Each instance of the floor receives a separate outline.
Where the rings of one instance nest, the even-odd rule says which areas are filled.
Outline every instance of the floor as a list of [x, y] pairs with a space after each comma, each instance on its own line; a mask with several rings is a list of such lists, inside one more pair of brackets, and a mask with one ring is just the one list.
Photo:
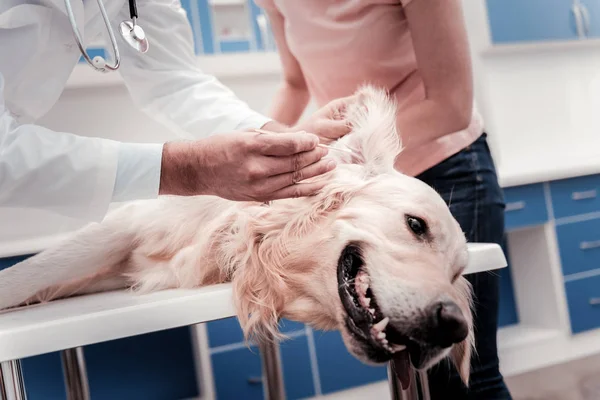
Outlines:
[[[596, 356], [514, 377], [507, 378], [507, 382], [514, 400], [600, 400], [600, 356]], [[390, 398], [386, 382], [383, 382], [365, 386], [355, 389], [319, 397], [323, 400], [352, 400], [377, 399], [386, 400]]]
[[600, 355], [525, 374], [507, 379], [507, 382], [515, 400], [600, 400]]

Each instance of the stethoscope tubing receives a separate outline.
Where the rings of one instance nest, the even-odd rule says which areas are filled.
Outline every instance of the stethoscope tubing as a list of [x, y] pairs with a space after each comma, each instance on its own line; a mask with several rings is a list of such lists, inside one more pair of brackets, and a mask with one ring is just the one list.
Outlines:
[[[96, 70], [102, 72], [114, 71], [119, 68], [121, 61], [120, 54], [114, 33], [110, 23], [110, 21], [102, 0], [97, 0], [100, 11], [109, 36], [114, 56], [114, 64], [109, 64], [101, 57], [95, 57], [93, 61], [88, 54], [83, 44], [83, 40], [80, 32], [77, 26], [71, 5], [70, 0], [64, 0], [67, 13], [77, 45], [82, 55], [89, 65]], [[128, 0], [131, 20], [135, 27], [138, 16], [136, 0]]]

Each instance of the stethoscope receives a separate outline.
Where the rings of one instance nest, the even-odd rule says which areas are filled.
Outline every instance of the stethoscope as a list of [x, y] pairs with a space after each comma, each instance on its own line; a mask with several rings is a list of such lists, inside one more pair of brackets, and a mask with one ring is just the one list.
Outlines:
[[[83, 45], [83, 41], [80, 33], [76, 25], [75, 18], [71, 7], [70, 0], [64, 0], [67, 12], [77, 44], [81, 53], [88, 64], [98, 71], [103, 72], [116, 71], [120, 65], [120, 55], [115, 36], [105, 9], [102, 0], [97, 0], [100, 11], [109, 35], [113, 50], [114, 56], [114, 65], [109, 64], [102, 56], [95, 56], [92, 60], [88, 55]], [[119, 26], [120, 33], [123, 38], [128, 44], [141, 53], [147, 53], [149, 46], [148, 41], [142, 28], [136, 22], [138, 17], [137, 13], [136, 0], [129, 0], [130, 21], [122, 21]]]

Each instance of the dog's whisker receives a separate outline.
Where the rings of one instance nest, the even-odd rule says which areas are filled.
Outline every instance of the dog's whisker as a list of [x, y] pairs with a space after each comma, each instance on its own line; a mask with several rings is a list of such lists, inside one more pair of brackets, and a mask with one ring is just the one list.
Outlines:
[[450, 195], [449, 198], [448, 207], [450, 207], [452, 203], [453, 192], [455, 185], [453, 185], [451, 189]]

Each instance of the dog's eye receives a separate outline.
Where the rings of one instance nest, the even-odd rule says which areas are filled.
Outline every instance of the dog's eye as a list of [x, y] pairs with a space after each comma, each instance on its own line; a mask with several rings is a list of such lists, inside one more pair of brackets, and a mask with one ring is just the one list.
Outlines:
[[417, 217], [411, 216], [407, 216], [406, 218], [407, 224], [411, 231], [417, 235], [419, 236], [423, 236], [427, 231], [427, 226], [423, 219]]

